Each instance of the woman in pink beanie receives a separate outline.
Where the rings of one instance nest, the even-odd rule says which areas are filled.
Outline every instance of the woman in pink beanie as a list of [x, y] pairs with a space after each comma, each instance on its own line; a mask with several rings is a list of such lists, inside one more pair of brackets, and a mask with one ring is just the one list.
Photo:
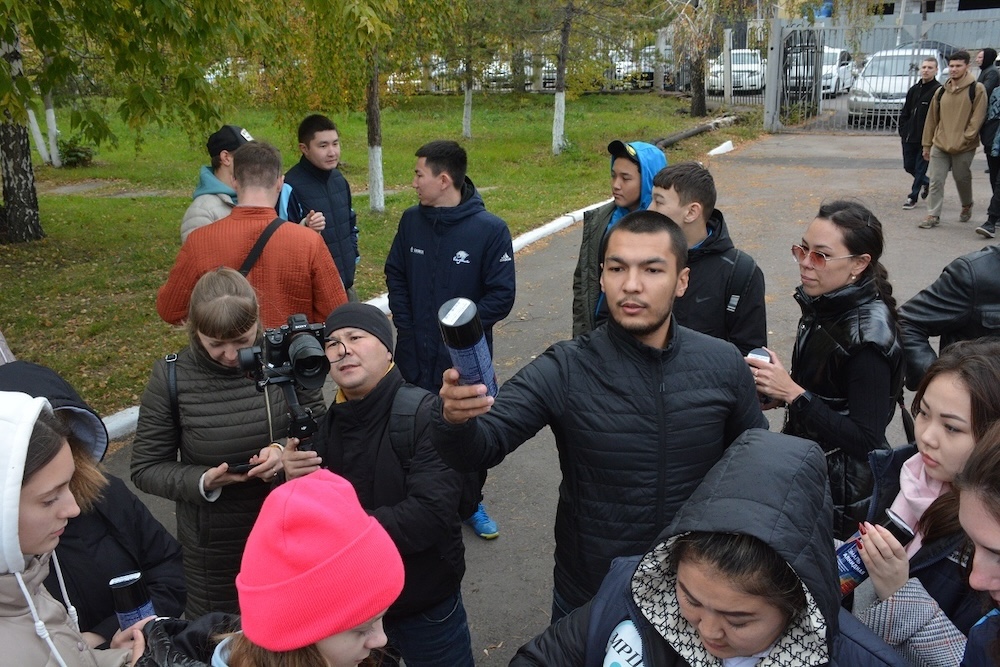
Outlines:
[[404, 579], [403, 563], [396, 547], [382, 526], [364, 511], [350, 482], [326, 470], [320, 470], [279, 486], [268, 496], [248, 539], [236, 583], [242, 617], [242, 633], [230, 636], [217, 647], [212, 662], [213, 667], [340, 667], [376, 663], [370, 653], [386, 644], [381, 617], [402, 591]]

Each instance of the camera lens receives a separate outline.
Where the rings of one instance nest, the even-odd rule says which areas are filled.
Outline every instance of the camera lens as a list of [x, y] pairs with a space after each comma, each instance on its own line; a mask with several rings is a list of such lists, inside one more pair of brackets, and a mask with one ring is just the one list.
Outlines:
[[306, 389], [314, 389], [321, 388], [325, 381], [325, 377], [330, 368], [330, 364], [320, 344], [315, 337], [307, 333], [301, 333], [293, 336], [288, 348], [288, 353], [294, 376], [297, 382]]

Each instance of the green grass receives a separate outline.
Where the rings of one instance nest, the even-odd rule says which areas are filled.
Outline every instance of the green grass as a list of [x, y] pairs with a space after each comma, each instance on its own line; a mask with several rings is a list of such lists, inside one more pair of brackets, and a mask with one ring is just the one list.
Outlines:
[[[155, 312], [155, 292], [164, 281], [179, 247], [179, 223], [190, 198], [198, 167], [207, 161], [202, 139], [193, 140], [176, 128], [147, 129], [139, 154], [123, 128], [118, 127], [122, 142], [117, 148], [101, 147], [92, 167], [80, 169], [36, 169], [45, 240], [25, 245], [0, 246], [0, 326], [16, 356], [55, 367], [103, 414], [137, 403], [153, 360], [185, 344], [186, 334], [161, 322]], [[462, 97], [421, 97], [404, 99], [383, 111], [383, 155], [386, 189], [398, 191], [387, 196], [385, 213], [370, 213], [367, 198], [357, 194], [367, 190], [366, 120], [361, 112], [336, 116], [343, 143], [342, 169], [356, 195], [362, 259], [356, 284], [363, 299], [384, 291], [383, 263], [402, 211], [416, 202], [410, 184], [416, 148], [435, 138], [459, 139], [469, 152], [469, 175], [481, 189], [488, 208], [506, 220], [515, 236], [565, 213], [609, 196], [607, 143], [615, 138], [648, 140], [666, 136], [697, 123], [682, 112], [687, 102], [650, 95], [585, 96], [567, 103], [566, 126], [571, 147], [558, 157], [551, 156], [552, 96], [476, 95], [471, 140], [461, 140]], [[227, 120], [248, 127], [256, 138], [269, 140], [282, 150], [287, 167], [298, 159], [293, 127], [281, 126], [275, 112], [255, 110], [235, 113]], [[689, 139], [669, 151], [670, 162], [698, 157], [724, 140], [745, 141], [759, 133], [759, 119], [746, 124]], [[53, 188], [93, 180], [100, 186], [81, 194], [52, 194]], [[132, 196], [153, 191], [159, 196]]]

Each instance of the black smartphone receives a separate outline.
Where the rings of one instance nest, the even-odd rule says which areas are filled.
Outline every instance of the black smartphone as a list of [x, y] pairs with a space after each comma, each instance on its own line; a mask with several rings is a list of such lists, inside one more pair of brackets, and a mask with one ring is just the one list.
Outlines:
[[228, 467], [228, 472], [235, 474], [244, 474], [259, 464], [245, 463], [230, 463]]

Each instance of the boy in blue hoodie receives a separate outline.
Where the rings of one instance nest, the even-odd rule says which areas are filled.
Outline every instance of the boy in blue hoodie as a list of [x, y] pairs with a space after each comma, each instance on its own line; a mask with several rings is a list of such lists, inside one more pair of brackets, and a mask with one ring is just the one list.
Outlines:
[[607, 319], [608, 311], [600, 285], [600, 249], [607, 232], [627, 213], [648, 207], [652, 199], [653, 176], [668, 164], [662, 149], [648, 143], [615, 140], [608, 144], [608, 150], [611, 155], [611, 180], [612, 200], [597, 208], [586, 212], [583, 221], [583, 236], [578, 261], [573, 280], [573, 337], [592, 331]]
[[[233, 152], [242, 145], [255, 139], [246, 129], [233, 125], [225, 125], [209, 137], [206, 145], [211, 162], [211, 166], [201, 166], [199, 173], [199, 181], [193, 193], [193, 200], [184, 214], [180, 232], [182, 244], [193, 230], [230, 215], [237, 202], [233, 172]], [[306, 225], [319, 232], [326, 226], [323, 214], [312, 211], [304, 212], [290, 185], [284, 184], [275, 210], [279, 217]]]

